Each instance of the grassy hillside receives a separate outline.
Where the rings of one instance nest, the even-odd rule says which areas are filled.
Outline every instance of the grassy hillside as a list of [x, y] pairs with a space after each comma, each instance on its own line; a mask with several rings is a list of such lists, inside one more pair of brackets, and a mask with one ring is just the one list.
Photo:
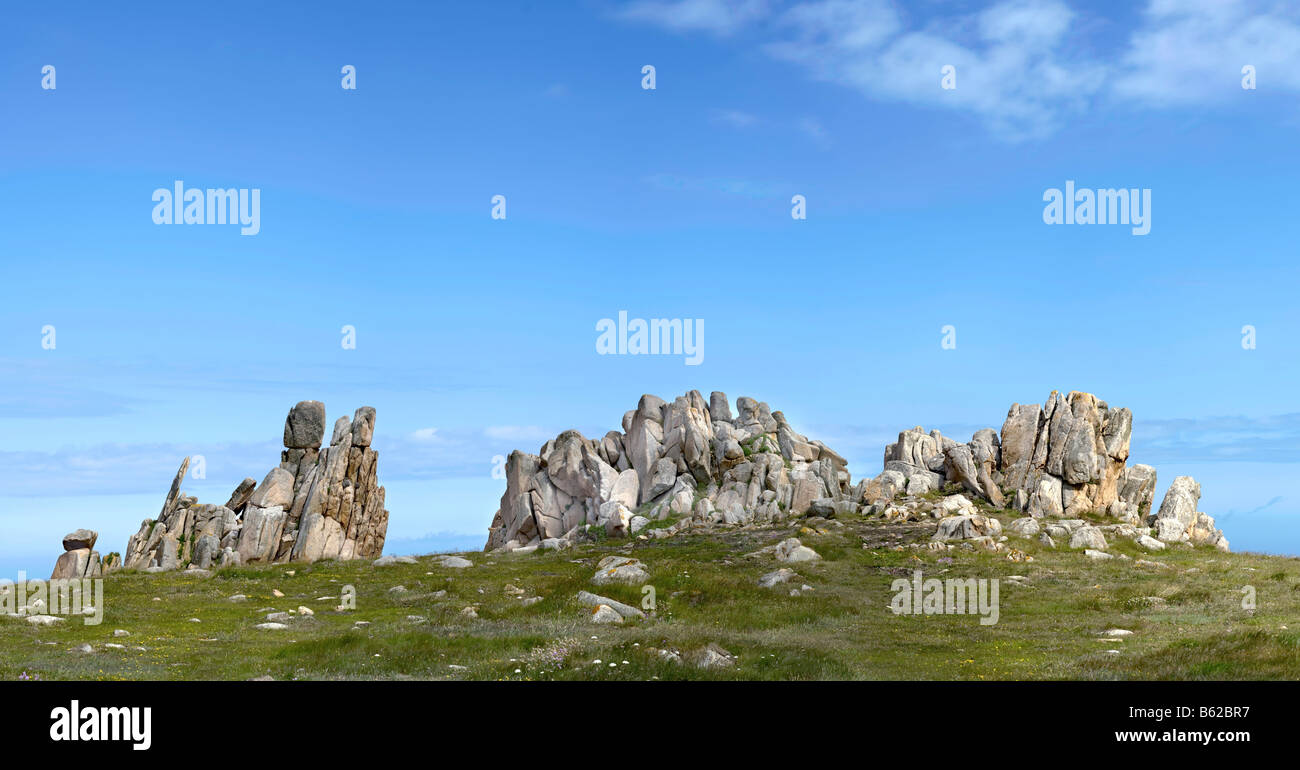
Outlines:
[[[850, 517], [838, 521], [628, 541], [600, 541], [564, 551], [514, 555], [465, 554], [473, 567], [445, 568], [435, 556], [379, 568], [362, 562], [227, 569], [206, 576], [118, 573], [106, 579], [104, 623], [88, 627], [75, 617], [48, 628], [0, 615], [0, 678], [83, 679], [390, 679], [1036, 679], [1267, 679], [1300, 677], [1300, 560], [1177, 547], [1152, 556], [1125, 542], [1112, 542], [1110, 553], [1132, 557], [1098, 562], [1062, 547], [1054, 551], [1012, 535], [1009, 542], [1033, 561], [1013, 562], [1004, 555], [956, 548], [947, 553], [908, 546], [927, 542], [936, 525]], [[890, 611], [891, 583], [918, 568], [929, 578], [1000, 578], [1000, 618], [994, 626], [980, 625], [978, 615], [895, 615]], [[598, 560], [611, 554], [630, 555], [646, 563], [657, 606], [648, 618], [598, 626], [575, 596], [581, 589], [641, 607], [641, 587], [591, 584]], [[770, 554], [745, 556], [794, 534], [824, 557], [819, 561], [783, 566]], [[700, 669], [692, 661], [710, 643], [736, 656], [733, 666]], [[782, 566], [794, 568], [800, 577], [769, 589], [758, 586], [759, 577]], [[257, 630], [271, 611], [295, 611], [282, 630]], [[336, 610], [346, 585], [356, 588], [356, 610]], [[1242, 609], [1243, 586], [1254, 586], [1257, 609]], [[1110, 628], [1132, 631], [1127, 637], [1105, 636]], [[680, 661], [668, 660], [659, 650], [679, 651]], [[304, 605], [315, 615], [295, 614]]]

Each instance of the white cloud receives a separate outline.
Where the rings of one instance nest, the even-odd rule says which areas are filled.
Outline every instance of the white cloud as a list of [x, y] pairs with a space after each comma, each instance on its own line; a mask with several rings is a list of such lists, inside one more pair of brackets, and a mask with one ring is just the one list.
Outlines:
[[438, 429], [433, 427], [429, 427], [416, 430], [412, 433], [412, 437], [419, 441], [430, 441], [436, 439], [438, 436]]
[[490, 426], [484, 429], [484, 435], [492, 439], [512, 441], [545, 441], [557, 435], [556, 431], [548, 430], [538, 426], [527, 426], [504, 425], [500, 426]]
[[[1089, 61], [1072, 59], [1060, 52], [1075, 15], [1061, 0], [1012, 0], [995, 4], [972, 19], [954, 19], [907, 31], [903, 17], [883, 0], [821, 0], [786, 10], [779, 21], [791, 36], [764, 47], [772, 56], [804, 66], [814, 77], [852, 87], [874, 98], [974, 113], [1002, 137], [1013, 140], [1045, 135], [1058, 126], [1063, 114], [1081, 110], [1104, 83], [1104, 69]], [[956, 89], [941, 89], [941, 70], [950, 64], [956, 71]]]
[[712, 122], [726, 125], [735, 128], [741, 129], [748, 128], [756, 124], [758, 120], [756, 116], [739, 110], [729, 109], [717, 109], [712, 112], [711, 117]]
[[[1221, 102], [1240, 92], [1242, 66], [1255, 65], [1261, 91], [1300, 92], [1300, 5], [1289, 0], [1150, 0], [1132, 31], [1120, 31], [1110, 54], [1099, 54], [1090, 33], [1106, 25], [1094, 24], [1062, 0], [1001, 0], [975, 12], [934, 16], [919, 22], [890, 0], [817, 0], [780, 6], [773, 3], [682, 0], [634, 3], [622, 16], [679, 31], [707, 30], [726, 35], [747, 28], [763, 32], [760, 48], [775, 59], [799, 65], [815, 78], [858, 90], [872, 99], [961, 112], [976, 116], [1000, 139], [1015, 141], [1046, 136], [1074, 115], [1112, 103], [1163, 107]], [[947, 64], [956, 68], [957, 88], [942, 90], [940, 69]]]
[[721, 35], [729, 35], [746, 25], [768, 14], [771, 4], [766, 0], [640, 0], [632, 3], [618, 15], [629, 20], [646, 22], [676, 31], [703, 31]]
[[1241, 92], [1242, 66], [1255, 66], [1260, 90], [1278, 89], [1290, 92], [1300, 91], [1300, 7], [1295, 4], [1244, 2], [1240, 0], [1153, 0], [1145, 13], [1143, 26], [1133, 34], [1114, 87], [1118, 96], [1159, 106], [1221, 102]]

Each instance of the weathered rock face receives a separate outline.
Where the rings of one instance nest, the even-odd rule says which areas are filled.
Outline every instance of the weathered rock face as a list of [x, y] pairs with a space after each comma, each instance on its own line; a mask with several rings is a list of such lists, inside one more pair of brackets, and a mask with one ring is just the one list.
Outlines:
[[900, 433], [898, 441], [885, 448], [883, 473], [859, 485], [852, 499], [861, 505], [886, 506], [897, 494], [919, 495], [951, 483], [998, 506], [1020, 510], [1032, 517], [1074, 519], [1084, 512], [1108, 515], [1145, 537], [1138, 527], [1153, 527], [1160, 541], [1214, 545], [1226, 551], [1229, 545], [1210, 517], [1196, 510], [1201, 490], [1189, 476], [1176, 478], [1157, 514], [1151, 513], [1157, 479], [1155, 469], [1147, 465], [1127, 465], [1133, 421], [1130, 409], [1114, 409], [1090, 393], [1072, 392], [1065, 396], [1053, 391], [1045, 404], [1011, 405], [999, 436], [992, 428], [979, 430], [966, 445], [918, 427]]
[[746, 397], [738, 398], [734, 417], [726, 394], [713, 392], [707, 402], [699, 391], [692, 391], [669, 402], [652, 395], [643, 395], [636, 408], [623, 415], [622, 431], [610, 431], [599, 439], [588, 439], [576, 431], [566, 431], [544, 445], [536, 455], [514, 451], [506, 461], [506, 489], [490, 529], [486, 550], [512, 550], [555, 538], [571, 540], [582, 527], [602, 527], [612, 536], [622, 536], [636, 529], [637, 513], [654, 520], [680, 515], [706, 525], [775, 521], [816, 510], [829, 513], [857, 510], [850, 498], [850, 478], [844, 459], [821, 443], [794, 431], [781, 412], [772, 412], [767, 404]]
[[375, 424], [375, 409], [362, 406], [351, 420], [345, 415], [336, 422], [329, 447], [320, 447], [326, 426], [324, 406], [315, 400], [297, 403], [286, 419], [281, 463], [258, 483], [247, 477], [237, 486], [226, 505], [201, 504], [194, 498], [183, 495], [180, 490], [190, 459], [182, 461], [157, 520], [146, 520], [129, 542], [122, 566], [135, 569], [174, 569], [188, 565], [200, 568], [238, 564], [335, 559], [376, 558], [382, 553], [389, 514], [384, 508], [385, 489], [377, 483], [377, 454], [370, 446]]
[[294, 406], [291, 410], [285, 423], [283, 442], [286, 447], [307, 449], [320, 447], [324, 433], [326, 421], [326, 414], [324, 404], [318, 401], [303, 401]]

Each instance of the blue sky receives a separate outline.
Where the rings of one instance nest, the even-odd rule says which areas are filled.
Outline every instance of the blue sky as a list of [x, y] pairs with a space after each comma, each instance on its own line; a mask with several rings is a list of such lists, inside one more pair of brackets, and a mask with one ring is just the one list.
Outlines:
[[[1157, 465], [1161, 485], [1190, 472], [1236, 550], [1300, 553], [1295, 484], [1300, 438], [1295, 192], [1300, 122], [1300, 8], [1268, 2], [795, 2], [668, 0], [662, 2], [313, 4], [309, 13], [286, 4], [136, 5], [127, 13], [84, 2], [7, 8], [0, 30], [0, 194], [5, 300], [0, 306], [0, 574], [48, 571], [64, 532], [84, 525], [101, 531], [101, 551], [120, 550], [142, 519], [155, 516], [182, 456], [203, 454], [208, 477], [185, 485], [202, 499], [222, 503], [237, 482], [277, 464], [283, 415], [299, 399], [324, 400], [331, 417], [375, 405], [381, 481], [389, 489], [390, 553], [480, 546], [504, 484], [491, 477], [493, 455], [537, 447], [566, 427], [603, 435], [646, 391], [670, 398], [692, 388], [758, 397], [849, 457], [854, 477], [878, 473], [884, 442], [916, 423], [964, 438], [981, 426], [999, 427], [1011, 402], [1041, 402], [1052, 389], [1090, 391], [1135, 413], [1132, 461]], [[151, 194], [180, 180], [193, 187], [259, 188], [261, 233], [242, 237], [236, 227], [154, 225]], [[597, 356], [595, 324], [622, 311], [639, 318], [705, 319], [705, 358], [695, 367], [674, 356]], [[1152, 231], [1043, 224], [1043, 193], [1065, 185], [1151, 189]], [[806, 196], [807, 220], [791, 219], [791, 196]], [[507, 196], [507, 219], [491, 219], [492, 196]], [[357, 89], [341, 89], [341, 67], [357, 67]], [[42, 66], [56, 66], [57, 89], [41, 89]], [[939, 87], [944, 64], [956, 67], [957, 89]], [[1241, 88], [1244, 65], [1257, 68], [1257, 89]], [[1242, 326], [1256, 327], [1257, 348], [1242, 349]], [[356, 327], [356, 349], [340, 346], [343, 325]], [[956, 327], [956, 349], [940, 347], [943, 326]], [[645, 64], [656, 67], [656, 89], [641, 88]], [[56, 349], [41, 347], [43, 326], [56, 327]]]

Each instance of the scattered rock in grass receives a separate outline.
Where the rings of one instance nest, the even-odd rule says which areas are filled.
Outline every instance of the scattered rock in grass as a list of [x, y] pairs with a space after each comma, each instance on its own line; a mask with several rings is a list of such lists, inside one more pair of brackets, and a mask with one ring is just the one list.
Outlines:
[[297, 610], [300, 616], [314, 616], [314, 611], [306, 606], [299, 606]]
[[130, 632], [122, 629], [117, 629], [112, 633], [113, 637], [117, 638], [128, 637], [131, 635]]
[[229, 597], [227, 601], [238, 603], [247, 601], [248, 597], [243, 594], [237, 594]]
[[470, 619], [478, 619], [478, 614], [476, 608], [472, 606], [468, 606], [463, 608], [460, 614]]
[[633, 617], [644, 618], [645, 614], [638, 608], [601, 596], [584, 591], [579, 591], [576, 598], [581, 604], [593, 607], [606, 606], [614, 610], [623, 618]]
[[1134, 632], [1130, 630], [1116, 628], [1112, 628], [1103, 632], [1103, 635], [1109, 637], [1120, 638], [1133, 635]]
[[1095, 560], [1106, 560], [1113, 559], [1114, 555], [1102, 551], [1091, 549], [1086, 549], [1084, 553], [1087, 558]]
[[1007, 530], [1013, 534], [1026, 538], [1032, 538], [1038, 535], [1041, 531], [1041, 527], [1039, 523], [1035, 518], [1026, 516], [1012, 521], [1007, 526]]
[[267, 622], [255, 625], [255, 628], [259, 630], [283, 630], [289, 628], [286, 624], [279, 622]]
[[439, 565], [445, 568], [458, 569], [468, 568], [473, 566], [473, 562], [462, 557], [456, 556], [443, 556], [438, 558]]
[[94, 652], [93, 648], [88, 644], [81, 644], [69, 652], [84, 654], [90, 654]]
[[1082, 548], [1103, 551], [1107, 549], [1107, 543], [1103, 534], [1098, 528], [1090, 526], [1083, 526], [1071, 533], [1069, 547], [1073, 549]]
[[682, 660], [681, 654], [677, 650], [649, 648], [647, 651], [657, 656], [666, 662], [674, 664], [681, 664]]
[[761, 587], [769, 588], [788, 581], [797, 576], [795, 572], [788, 568], [780, 568], [780, 569], [770, 572], [760, 577], [758, 582]]
[[1153, 537], [1144, 534], [1138, 537], [1135, 541], [1139, 546], [1149, 551], [1163, 551], [1167, 547], [1165, 543]]
[[604, 604], [598, 604], [592, 610], [590, 616], [591, 622], [598, 624], [619, 623], [623, 623], [623, 616], [608, 605]]
[[414, 558], [407, 556], [382, 556], [372, 562], [372, 566], [379, 567], [389, 566], [397, 564], [416, 564], [417, 562]]
[[55, 616], [43, 615], [32, 615], [27, 617], [28, 622], [35, 625], [48, 627], [64, 621], [64, 618]]
[[[1001, 536], [1002, 530], [1000, 521], [993, 517], [975, 513], [963, 513], [963, 514], [947, 516], [940, 520], [938, 529], [933, 537], [934, 541], [963, 540], [986, 537], [995, 538]], [[973, 505], [969, 510], [974, 510]], [[949, 497], [945, 501], [953, 499]]]
[[591, 581], [597, 585], [604, 585], [612, 583], [621, 583], [637, 585], [642, 584], [649, 580], [650, 576], [643, 563], [637, 559], [621, 556], [607, 556], [598, 563], [598, 569]]
[[788, 538], [777, 545], [774, 551], [775, 556], [778, 561], [789, 563], [798, 563], [818, 560], [822, 557], [814, 550], [802, 544], [798, 538]]
[[737, 661], [734, 656], [716, 643], [711, 643], [696, 653], [693, 658], [693, 662], [696, 667], [703, 669], [726, 668], [733, 667]]

